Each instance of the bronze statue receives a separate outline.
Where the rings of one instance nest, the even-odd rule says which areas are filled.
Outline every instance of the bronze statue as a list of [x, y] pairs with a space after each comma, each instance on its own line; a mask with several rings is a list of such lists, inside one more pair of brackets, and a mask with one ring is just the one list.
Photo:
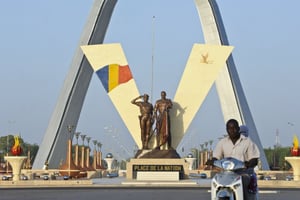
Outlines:
[[157, 100], [154, 107], [154, 117], [156, 120], [156, 126], [155, 131], [156, 129], [157, 148], [160, 149], [168, 150], [171, 146], [171, 141], [170, 124], [169, 109], [171, 109], [173, 105], [171, 100], [166, 98], [166, 92], [162, 90], [161, 95], [161, 99]]
[[[138, 97], [137, 97], [130, 102], [133, 104], [139, 106], [141, 115], [139, 115], [139, 117], [141, 132], [142, 147], [143, 149], [147, 149], [149, 148], [148, 145], [150, 139], [150, 135], [152, 128], [153, 120], [152, 122], [153, 116], [152, 118], [153, 112], [153, 106], [152, 104], [148, 102], [149, 96], [146, 94], [143, 95]], [[139, 99], [143, 99], [143, 101], [136, 101]]]

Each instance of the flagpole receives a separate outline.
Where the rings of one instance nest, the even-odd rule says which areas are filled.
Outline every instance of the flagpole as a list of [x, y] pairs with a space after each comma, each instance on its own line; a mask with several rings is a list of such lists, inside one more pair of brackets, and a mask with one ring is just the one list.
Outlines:
[[154, 31], [155, 25], [155, 16], [153, 16], [152, 19], [152, 53], [151, 68], [151, 87], [150, 98], [150, 102], [154, 102], [152, 101], [153, 99], [153, 92], [154, 76], [154, 52], [155, 36], [155, 29]]

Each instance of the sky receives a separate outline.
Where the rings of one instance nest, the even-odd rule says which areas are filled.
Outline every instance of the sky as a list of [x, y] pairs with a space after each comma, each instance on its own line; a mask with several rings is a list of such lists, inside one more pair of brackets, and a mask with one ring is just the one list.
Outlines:
[[[67, 74], [85, 24], [94, 1], [90, 0], [25, 0], [0, 0], [0, 36], [0, 89], [1, 93], [0, 116], [0, 136], [20, 134], [26, 142], [40, 144], [43, 138]], [[233, 58], [262, 144], [266, 149], [276, 144], [276, 133], [278, 137], [278, 142], [283, 146], [291, 146], [294, 135], [300, 136], [300, 112], [299, 93], [300, 81], [298, 77], [300, 73], [299, 63], [300, 29], [299, 13], [300, 1], [294, 0], [284, 3], [280, 0], [266, 1], [251, 0], [253, 1], [217, 0], [229, 42], [234, 47]], [[153, 0], [149, 1], [137, 0], [119, 0], [116, 5], [103, 43], [121, 43], [140, 92], [149, 94], [153, 104], [160, 96], [160, 91], [165, 89], [168, 98], [173, 98], [179, 81], [191, 49], [194, 43], [204, 43], [199, 17], [193, 0]], [[128, 132], [97, 77], [93, 75], [76, 130], [85, 134], [102, 143], [104, 152], [111, 152], [121, 158], [132, 156], [135, 146]], [[216, 90], [213, 86], [191, 125], [178, 150], [182, 154], [187, 154], [191, 148], [199, 148], [200, 144], [213, 140], [215, 145], [219, 137], [225, 134], [225, 127]]]

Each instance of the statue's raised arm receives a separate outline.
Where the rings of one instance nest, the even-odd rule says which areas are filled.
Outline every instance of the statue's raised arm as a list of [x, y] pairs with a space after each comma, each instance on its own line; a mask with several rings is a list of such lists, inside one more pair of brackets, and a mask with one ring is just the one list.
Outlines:
[[[141, 133], [142, 149], [147, 149], [149, 148], [148, 145], [150, 137], [150, 135], [152, 127], [152, 122], [153, 106], [152, 104], [148, 102], [149, 96], [146, 94], [143, 95], [138, 97], [137, 97], [130, 102], [140, 108], [139, 122], [140, 122]], [[137, 101], [140, 99], [142, 99], [142, 101]]]

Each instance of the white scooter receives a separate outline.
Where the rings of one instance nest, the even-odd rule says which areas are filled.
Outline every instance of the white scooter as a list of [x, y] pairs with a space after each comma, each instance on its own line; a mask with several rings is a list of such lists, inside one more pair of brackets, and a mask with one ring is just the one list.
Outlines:
[[[214, 176], [211, 183], [211, 199], [214, 200], [220, 200], [224, 199], [233, 200], [242, 200], [244, 199], [243, 194], [243, 186], [242, 177], [240, 174], [236, 173], [238, 170], [242, 170], [246, 168], [245, 167], [244, 162], [241, 161], [234, 158], [225, 158], [221, 160], [216, 160], [213, 165], [221, 169], [222, 171]], [[255, 195], [251, 194], [254, 196], [254, 199], [258, 199], [257, 193], [257, 191]]]

